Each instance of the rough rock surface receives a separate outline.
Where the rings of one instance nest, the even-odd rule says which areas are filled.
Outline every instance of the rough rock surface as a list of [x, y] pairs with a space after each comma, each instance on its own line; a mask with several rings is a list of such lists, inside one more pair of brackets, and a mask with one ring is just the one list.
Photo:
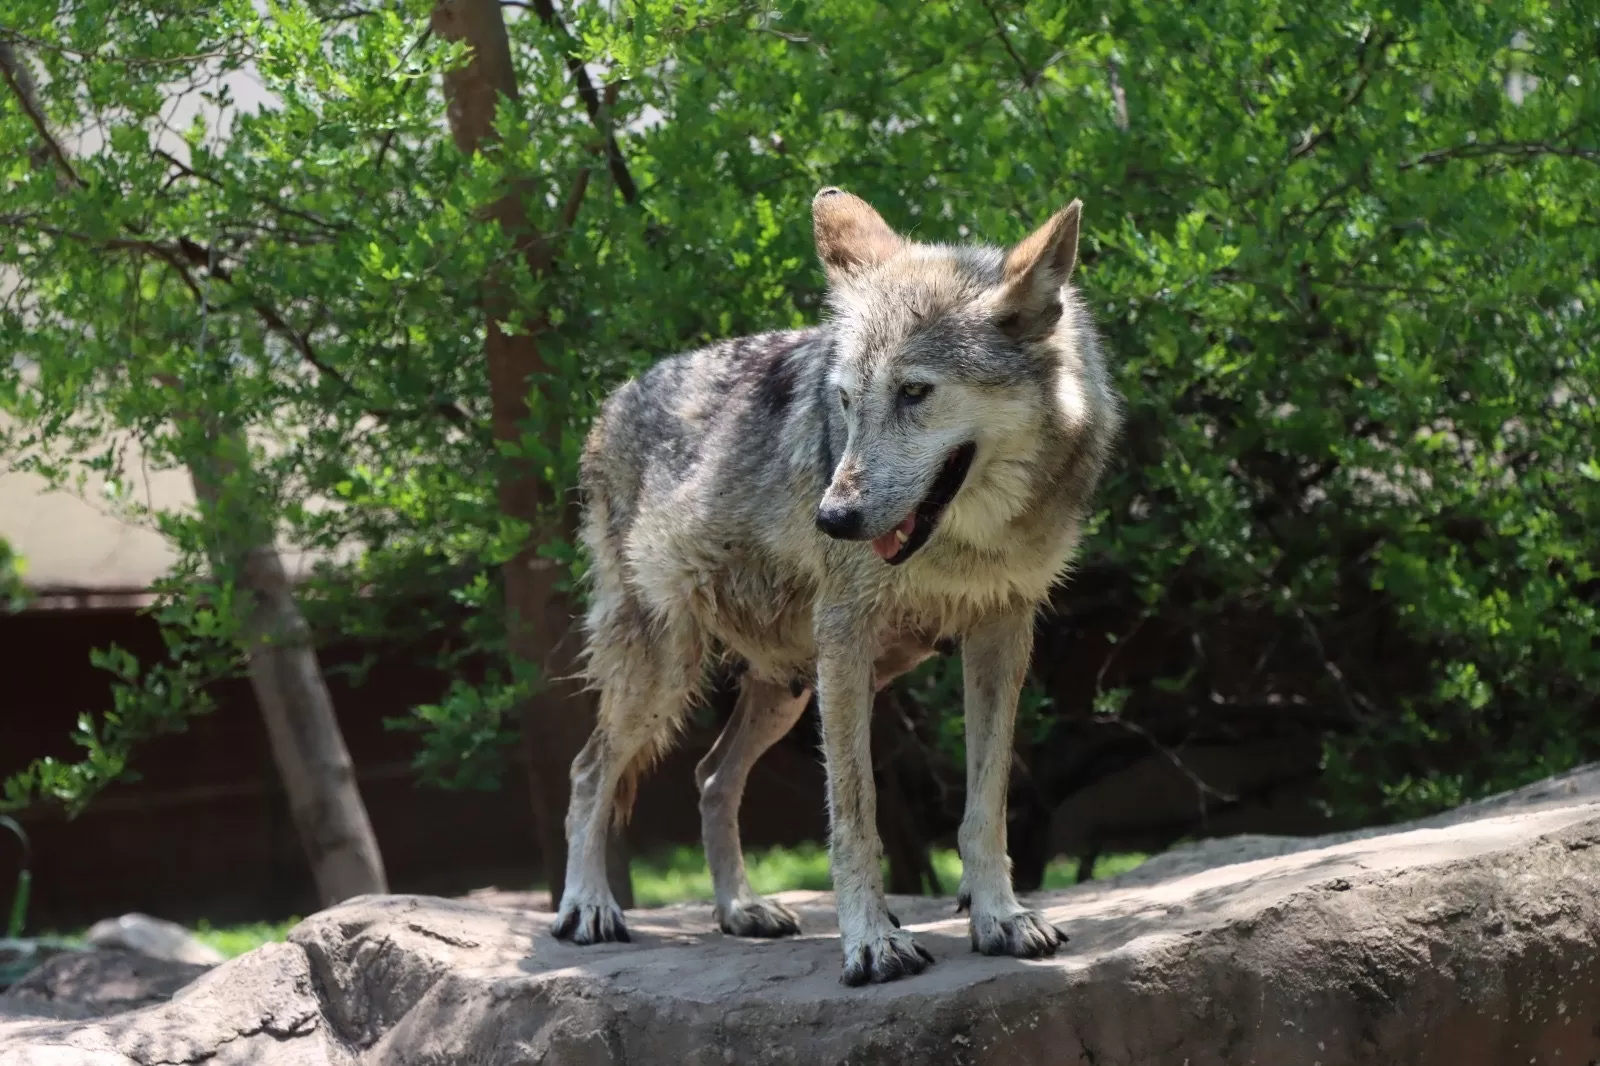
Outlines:
[[311, 918], [278, 944], [210, 970], [166, 1003], [100, 1019], [17, 1019], [0, 1006], [0, 1066], [156, 1066], [164, 1063], [431, 1066], [460, 1063], [524, 1066], [899, 1063], [1265, 1066], [1583, 1064], [1600, 1060], [1600, 769], [1589, 769], [1419, 824], [1311, 840], [1254, 839], [1212, 842], [1175, 852], [1121, 878], [1035, 898], [1074, 938], [1060, 957], [1032, 963], [973, 955], [950, 901], [897, 898], [892, 906], [939, 961], [925, 975], [883, 986], [843, 988], [829, 896], [810, 892], [783, 896], [801, 914], [806, 936], [783, 942], [737, 941], [715, 933], [708, 906], [690, 905], [630, 914], [635, 943], [579, 949], [550, 939], [547, 914], [476, 900], [368, 896]]
[[78, 946], [59, 938], [0, 939], [0, 992], [4, 992], [9, 986], [52, 957], [82, 950]]
[[7, 1006], [15, 1013], [38, 1013], [69, 1017], [84, 1017], [111, 1014], [165, 1001], [205, 972], [210, 966], [154, 957], [131, 951], [112, 949], [62, 954], [52, 957], [10, 988], [0, 1000], [0, 1006]]

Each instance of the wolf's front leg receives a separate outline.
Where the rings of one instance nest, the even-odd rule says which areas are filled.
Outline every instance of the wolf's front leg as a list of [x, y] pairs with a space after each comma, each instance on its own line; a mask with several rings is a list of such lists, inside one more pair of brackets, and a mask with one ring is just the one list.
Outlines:
[[932, 956], [894, 923], [884, 899], [881, 863], [882, 848], [876, 825], [876, 799], [869, 741], [873, 675], [872, 634], [863, 620], [838, 612], [818, 612], [818, 696], [828, 780], [830, 824], [830, 855], [843, 952], [843, 983], [854, 986], [919, 973], [933, 962]]
[[971, 908], [970, 933], [973, 949], [986, 954], [1029, 958], [1052, 955], [1067, 937], [1036, 912], [1021, 907], [1013, 892], [1007, 848], [1006, 802], [1016, 709], [1032, 649], [1032, 610], [1008, 614], [974, 629], [963, 641], [967, 783], [966, 807], [958, 838], [963, 867], [959, 906]]

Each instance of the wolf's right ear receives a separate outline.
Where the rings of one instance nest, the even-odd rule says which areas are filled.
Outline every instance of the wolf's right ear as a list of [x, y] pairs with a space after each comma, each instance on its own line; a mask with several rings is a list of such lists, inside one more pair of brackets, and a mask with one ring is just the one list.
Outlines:
[[835, 187], [825, 187], [815, 195], [812, 206], [815, 241], [818, 253], [830, 280], [837, 280], [889, 258], [902, 247], [904, 242], [872, 207], [860, 198]]

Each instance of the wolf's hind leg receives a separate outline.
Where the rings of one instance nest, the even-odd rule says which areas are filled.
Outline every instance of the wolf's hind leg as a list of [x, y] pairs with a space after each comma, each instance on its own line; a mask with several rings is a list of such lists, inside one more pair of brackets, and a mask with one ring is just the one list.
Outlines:
[[626, 818], [637, 776], [667, 748], [695, 690], [701, 665], [696, 643], [688, 626], [651, 627], [651, 637], [594, 649], [590, 669], [600, 681], [601, 694], [597, 726], [571, 768], [572, 792], [566, 822], [568, 857], [563, 897], [551, 930], [555, 936], [579, 944], [630, 940], [621, 912], [607, 882], [606, 847], [610, 824]]
[[798, 917], [784, 905], [757, 895], [749, 883], [743, 860], [738, 827], [739, 808], [749, 772], [762, 755], [794, 726], [809, 700], [809, 690], [792, 691], [790, 686], [758, 680], [746, 673], [741, 679], [736, 711], [712, 748], [695, 770], [699, 789], [703, 844], [713, 880], [716, 916], [721, 930], [734, 936], [779, 937], [799, 933]]

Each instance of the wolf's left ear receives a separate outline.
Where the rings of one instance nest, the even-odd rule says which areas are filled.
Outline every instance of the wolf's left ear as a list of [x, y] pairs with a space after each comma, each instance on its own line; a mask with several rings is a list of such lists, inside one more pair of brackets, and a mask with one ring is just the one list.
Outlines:
[[1082, 202], [1075, 199], [1012, 249], [1004, 260], [998, 324], [1003, 331], [1022, 340], [1041, 337], [1052, 331], [1063, 312], [1060, 293], [1073, 271], [1076, 262]]
[[812, 206], [817, 252], [831, 281], [892, 257], [902, 246], [903, 240], [866, 201], [835, 187], [825, 187], [815, 195]]

